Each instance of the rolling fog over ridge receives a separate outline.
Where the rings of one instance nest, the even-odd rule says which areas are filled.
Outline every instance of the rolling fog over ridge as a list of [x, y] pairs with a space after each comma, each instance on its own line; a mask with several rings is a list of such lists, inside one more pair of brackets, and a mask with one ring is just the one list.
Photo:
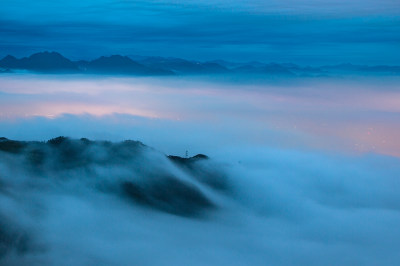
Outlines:
[[0, 138], [0, 262], [6, 265], [129, 265], [133, 262], [143, 265], [219, 265], [223, 264], [236, 265], [319, 265], [327, 263], [331, 265], [392, 265], [400, 261], [398, 250], [400, 236], [399, 159], [399, 106], [398, 77], [382, 79], [378, 77], [352, 78], [275, 79], [256, 82], [246, 78], [240, 82], [187, 77], [140, 77], [65, 75], [44, 75], [12, 73], [0, 75], [0, 132], [5, 138]]
[[276, 265], [319, 265], [328, 261], [331, 265], [355, 264], [372, 265], [380, 264], [391, 265], [398, 260], [399, 230], [398, 161], [382, 157], [352, 158], [344, 156], [333, 157], [315, 153], [265, 149], [247, 149], [233, 150], [216, 160], [202, 155], [190, 158], [168, 157], [135, 141], [128, 141], [117, 143], [91, 141], [87, 139], [73, 140], [60, 137], [44, 142], [18, 142], [2, 138], [0, 142], [1, 168], [0, 199], [0, 261], [6, 265], [42, 265], [101, 264], [126, 265], [131, 263], [164, 265], [185, 264], [202, 265], [206, 262], [239, 265], [272, 263]]

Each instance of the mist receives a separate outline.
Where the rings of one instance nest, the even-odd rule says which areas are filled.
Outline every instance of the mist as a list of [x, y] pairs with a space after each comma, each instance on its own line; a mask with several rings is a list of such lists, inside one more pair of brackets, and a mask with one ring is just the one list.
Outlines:
[[237, 80], [216, 79], [211, 77], [138, 78], [120, 77], [84, 77], [77, 75], [41, 75], [13, 74], [1, 76], [0, 127], [2, 134], [9, 138], [23, 140], [45, 140], [62, 135], [78, 138], [85, 137], [98, 140], [114, 140], [137, 139], [166, 153], [182, 154], [187, 150], [197, 153], [209, 153], [216, 149], [238, 145], [266, 146], [351, 153], [375, 153], [399, 156], [400, 145], [396, 138], [400, 133], [399, 115], [400, 95], [397, 90], [399, 82], [398, 77], [379, 77], [275, 78], [264, 80], [245, 79]]
[[[5, 265], [68, 265], [101, 264], [126, 265], [132, 263], [157, 265], [186, 264], [202, 265], [209, 264], [257, 265], [272, 264], [276, 265], [321, 264], [337, 265], [350, 264], [377, 265], [394, 265], [398, 260], [400, 206], [398, 173], [399, 167], [398, 159], [375, 155], [361, 158], [262, 148], [224, 151], [218, 158], [195, 161], [190, 170], [169, 160], [163, 154], [135, 143], [136, 150], [127, 149], [128, 156], [115, 158], [102, 143], [96, 143], [81, 152], [82, 147], [75, 147], [82, 158], [71, 164], [64, 161], [59, 148], [47, 151], [48, 157], [37, 169], [17, 155], [2, 153], [1, 189], [2, 241], [3, 248], [9, 234], [17, 236], [12, 244], [1, 249]], [[150, 198], [150, 203], [131, 198], [121, 189], [127, 181], [138, 185]], [[184, 195], [171, 187], [160, 186], [168, 176], [185, 185]], [[187, 193], [198, 200], [189, 203], [180, 199]], [[213, 183], [206, 182], [211, 176]], [[81, 139], [71, 143], [82, 143]]]
[[[383, 80], [376, 78], [298, 78], [287, 80], [236, 81], [207, 78], [156, 78], [96, 77], [15, 74], [0, 76], [0, 132], [6, 139], [0, 140], [0, 263], [10, 265], [225, 265], [397, 265], [400, 261], [398, 250], [400, 246], [399, 143], [399, 82], [396, 77]], [[60, 136], [71, 137], [51, 139]]]

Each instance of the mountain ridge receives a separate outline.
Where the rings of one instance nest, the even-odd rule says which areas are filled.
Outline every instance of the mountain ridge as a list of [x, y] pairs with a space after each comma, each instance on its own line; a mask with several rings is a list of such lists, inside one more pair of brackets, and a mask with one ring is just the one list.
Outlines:
[[332, 65], [312, 66], [302, 66], [291, 63], [264, 63], [256, 61], [241, 63], [237, 63], [221, 60], [203, 61], [205, 62], [187, 60], [182, 58], [151, 56], [127, 56], [119, 55], [103, 56], [90, 60], [83, 60], [73, 61], [56, 52], [43, 51], [19, 59], [12, 55], [7, 55], [0, 60], [0, 73], [6, 73], [22, 71], [30, 71], [38, 73], [69, 73], [112, 75], [160, 76], [161, 75], [209, 75], [216, 74], [282, 76], [290, 77], [295, 76], [315, 76], [328, 75], [367, 74], [400, 75], [400, 66], [384, 65], [359, 65], [347, 63]]

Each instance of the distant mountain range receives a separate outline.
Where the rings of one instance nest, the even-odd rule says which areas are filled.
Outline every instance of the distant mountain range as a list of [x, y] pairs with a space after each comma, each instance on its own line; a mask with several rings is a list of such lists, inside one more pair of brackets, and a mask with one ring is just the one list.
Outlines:
[[119, 55], [105, 56], [89, 61], [82, 60], [78, 61], [72, 61], [56, 52], [49, 52], [45, 52], [35, 53], [30, 56], [19, 59], [13, 56], [9, 55], [0, 60], [0, 73], [4, 73], [17, 72], [22, 70], [27, 71], [43, 73], [77, 73], [100, 74], [123, 75], [151, 76], [160, 75], [184, 75], [219, 74], [235, 74], [277, 76], [323, 76], [335, 74], [379, 74], [400, 75], [400, 66], [395, 66], [379, 65], [375, 66], [344, 64], [320, 66], [318, 67], [301, 66], [294, 64], [263, 63], [255, 61], [244, 63], [237, 63], [219, 60], [205, 62], [185, 60], [178, 58], [172, 58], [144, 56], [123, 56]]

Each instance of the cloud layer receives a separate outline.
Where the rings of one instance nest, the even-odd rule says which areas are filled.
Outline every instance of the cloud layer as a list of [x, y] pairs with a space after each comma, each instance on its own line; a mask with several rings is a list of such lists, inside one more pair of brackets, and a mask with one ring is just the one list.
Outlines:
[[[346, 264], [381, 265], [396, 265], [400, 260], [398, 252], [400, 232], [399, 164], [397, 159], [379, 156], [358, 158], [345, 156], [329, 156], [319, 153], [266, 148], [242, 147], [222, 150], [214, 159], [186, 169], [180, 167], [153, 149], [137, 150], [137, 143], [120, 144], [102, 143], [87, 145], [87, 140], [78, 140], [66, 146], [55, 141], [45, 153], [50, 156], [41, 162], [32, 157], [44, 143], [37, 143], [26, 150], [26, 154], [13, 155], [8, 152], [1, 152], [0, 214], [2, 218], [0, 230], [0, 261], [8, 265], [71, 265], [100, 264], [125, 265], [132, 262], [153, 265], [222, 265], [263, 265], [267, 264], [282, 265], [342, 265]], [[208, 209], [200, 216], [184, 215], [174, 212], [181, 207], [180, 202], [179, 186], [163, 182], [164, 178], [170, 176], [201, 191], [217, 207]], [[200, 177], [211, 177], [212, 181], [218, 180], [213, 173], [223, 173], [226, 190], [206, 185]], [[125, 191], [136, 197], [163, 199], [162, 204], [157, 207], [126, 197]], [[124, 189], [126, 181], [140, 186], [143, 195]], [[196, 195], [191, 190], [185, 201], [185, 205]], [[63, 153], [73, 154], [74, 149], [78, 157], [65, 157]], [[170, 209], [162, 207], [167, 203]]]
[[139, 139], [165, 152], [182, 154], [188, 149], [196, 153], [209, 153], [219, 148], [237, 144], [270, 145], [277, 147], [317, 149], [344, 152], [371, 152], [399, 156], [400, 147], [397, 139], [400, 129], [398, 124], [400, 95], [397, 89], [399, 82], [397, 77], [386, 77], [383, 81], [380, 77], [364, 78], [309, 78], [275, 79], [258, 81], [242, 79], [232, 81], [185, 77], [173, 78], [141, 78], [74, 76], [42, 76], [13, 74], [1, 76], [0, 127], [3, 136], [20, 139], [42, 140], [62, 135], [78, 138], [85, 137], [103, 140]]
[[42, 141], [60, 135], [106, 140], [138, 139], [167, 154], [179, 155], [205, 153], [212, 158], [185, 165], [179, 158], [169, 159], [161, 152], [148, 148], [141, 152], [141, 144], [136, 142], [119, 143], [99, 142], [93, 146], [86, 138], [64, 146], [59, 138], [47, 144], [38, 141], [26, 146], [10, 142], [0, 155], [0, 265], [123, 265], [135, 263], [143, 265], [300, 265], [397, 265], [400, 261], [398, 252], [400, 233], [399, 158], [382, 154], [399, 155], [398, 135], [398, 78], [346, 78], [247, 80], [234, 81], [192, 78], [140, 78], [11, 74], [1, 77], [0, 131], [8, 138]]

